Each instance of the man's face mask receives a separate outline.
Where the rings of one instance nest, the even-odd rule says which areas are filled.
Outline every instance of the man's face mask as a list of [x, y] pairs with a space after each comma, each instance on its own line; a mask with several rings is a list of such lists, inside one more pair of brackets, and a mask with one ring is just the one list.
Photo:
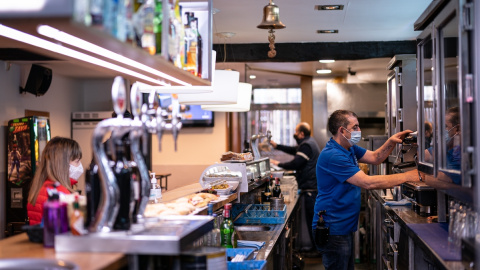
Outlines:
[[[344, 135], [344, 137], [349, 143], [351, 147], [359, 142], [360, 142], [361, 138], [361, 131], [354, 131], [350, 132], [349, 130], [345, 128], [345, 130], [351, 134], [351, 138], [349, 139], [347, 139]], [[343, 137], [343, 134], [342, 135]]]
[[458, 126], [458, 124], [456, 125], [451, 128], [447, 130], [445, 130], [445, 139], [448, 144], [458, 133], [457, 131], [454, 135], [450, 137], [449, 133], [451, 133], [449, 132]]
[[298, 136], [299, 135], [294, 134], [293, 136], [297, 143], [298, 145], [301, 140]]

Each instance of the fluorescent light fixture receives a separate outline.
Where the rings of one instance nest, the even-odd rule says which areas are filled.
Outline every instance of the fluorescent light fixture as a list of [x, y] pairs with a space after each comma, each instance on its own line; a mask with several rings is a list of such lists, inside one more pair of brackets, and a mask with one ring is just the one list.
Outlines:
[[21, 42], [37, 47], [73, 58], [122, 73], [131, 76], [150, 82], [154, 84], [165, 84], [165, 82], [155, 79], [131, 70], [111, 63], [94, 57], [57, 44], [37, 37], [0, 24], [0, 35]]
[[214, 90], [210, 93], [196, 94], [179, 94], [178, 97], [179, 103], [183, 104], [198, 105], [218, 105], [233, 104], [237, 103], [238, 96], [239, 80], [240, 73], [238, 71], [224, 70], [215, 70], [213, 74], [212, 89]]
[[329, 69], [319, 69], [315, 71], [317, 72], [315, 73], [320, 74], [330, 74], [332, 71]]
[[317, 30], [317, 34], [331, 34], [338, 33], [338, 30]]
[[333, 63], [336, 61], [334, 60], [319, 60], [320, 63]]
[[[41, 25], [37, 27], [37, 32], [40, 34], [59, 41], [92, 53], [109, 58], [109, 59], [126, 64], [132, 67], [140, 69], [150, 73], [151, 74], [185, 86], [191, 86], [191, 84], [185, 82], [177, 79], [169, 75], [138, 62], [126, 57], [89, 42], [47, 25]], [[164, 82], [160, 85], [169, 85]]]
[[239, 83], [238, 92], [238, 100], [236, 104], [226, 105], [203, 105], [200, 107], [204, 110], [214, 111], [229, 112], [245, 112], [250, 110], [251, 99], [252, 91], [252, 85], [247, 83]]
[[315, 10], [329, 10], [327, 11], [336, 10], [343, 10], [344, 6], [345, 5], [315, 5]]
[[252, 79], [256, 79], [256, 75], [250, 75], [249, 78]]
[[20, 3], [16, 1], [2, 1], [2, 3], [0, 6], [0, 11], [5, 12], [3, 11], [10, 12], [32, 12], [41, 11], [44, 7], [46, 3], [46, 0], [25, 0]]

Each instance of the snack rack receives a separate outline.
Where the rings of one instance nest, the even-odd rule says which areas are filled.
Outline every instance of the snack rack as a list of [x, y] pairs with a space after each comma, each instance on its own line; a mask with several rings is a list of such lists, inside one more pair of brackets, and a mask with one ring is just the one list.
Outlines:
[[252, 183], [262, 184], [265, 179], [270, 176], [270, 162], [268, 157], [256, 160], [242, 161], [235, 160], [225, 161], [221, 163], [216, 163], [207, 167], [201, 175], [199, 181], [202, 186], [207, 185], [208, 182], [224, 179], [228, 181], [240, 181], [238, 189], [237, 187], [237, 192], [249, 192], [249, 184]]

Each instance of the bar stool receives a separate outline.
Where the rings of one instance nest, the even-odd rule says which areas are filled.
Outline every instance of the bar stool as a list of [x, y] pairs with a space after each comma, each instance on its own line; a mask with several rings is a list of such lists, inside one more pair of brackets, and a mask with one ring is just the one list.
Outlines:
[[[159, 181], [160, 186], [162, 189], [163, 190], [167, 190], [168, 188], [168, 177], [171, 176], [171, 173], [166, 173], [168, 174], [158, 174], [156, 175], [156, 179], [160, 180]], [[165, 184], [164, 186], [163, 181], [165, 178]]]

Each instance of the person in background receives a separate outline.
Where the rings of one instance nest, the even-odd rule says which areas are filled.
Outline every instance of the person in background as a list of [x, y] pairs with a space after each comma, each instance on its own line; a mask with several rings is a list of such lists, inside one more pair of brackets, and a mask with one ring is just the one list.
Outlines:
[[74, 140], [62, 137], [53, 137], [46, 145], [41, 155], [40, 161], [35, 173], [29, 193], [27, 208], [28, 217], [31, 225], [40, 224], [43, 217], [43, 205], [48, 199], [47, 189], [50, 189], [56, 183], [60, 184], [56, 189], [63, 194], [71, 194], [74, 190], [77, 180], [84, 172], [83, 167], [80, 161], [82, 157], [82, 153], [79, 144]]
[[314, 247], [313, 237], [311, 234], [311, 225], [313, 220], [315, 199], [317, 195], [316, 179], [315, 170], [317, 159], [320, 153], [320, 149], [316, 141], [311, 136], [311, 128], [309, 124], [305, 122], [301, 122], [296, 127], [294, 137], [297, 143], [296, 147], [282, 145], [277, 143], [272, 140], [270, 142], [272, 146], [276, 149], [295, 156], [290, 162], [281, 162], [271, 159], [271, 163], [287, 170], [296, 170], [296, 180], [298, 184], [298, 188], [302, 190], [302, 195], [304, 199], [305, 207], [305, 213], [307, 225], [311, 242], [311, 247]]
[[433, 126], [431, 122], [427, 121], [426, 120], [424, 124], [425, 132], [425, 149], [427, 149], [431, 147], [432, 140], [433, 136]]
[[[399, 174], [387, 175], [377, 175], [369, 176], [359, 169], [359, 162], [370, 164], [379, 164], [384, 161], [393, 150], [395, 145], [402, 142], [403, 138], [413, 131], [407, 130], [393, 135], [376, 151], [367, 150], [356, 145], [361, 140], [361, 132], [357, 115], [353, 112], [346, 110], [337, 110], [331, 114], [328, 120], [328, 129], [334, 136], [327, 142], [318, 159], [316, 169], [318, 194], [315, 205], [315, 213], [326, 210], [326, 213], [322, 215], [325, 222], [325, 227], [329, 227], [329, 235], [326, 239], [326, 243], [316, 246], [322, 255], [322, 262], [326, 270], [354, 269], [354, 233], [357, 229], [361, 204], [361, 188], [368, 189], [384, 189], [399, 185], [407, 181], [419, 180], [418, 170], [414, 170]], [[314, 238], [319, 216], [315, 214], [312, 226]], [[325, 239], [314, 239], [319, 241]]]

